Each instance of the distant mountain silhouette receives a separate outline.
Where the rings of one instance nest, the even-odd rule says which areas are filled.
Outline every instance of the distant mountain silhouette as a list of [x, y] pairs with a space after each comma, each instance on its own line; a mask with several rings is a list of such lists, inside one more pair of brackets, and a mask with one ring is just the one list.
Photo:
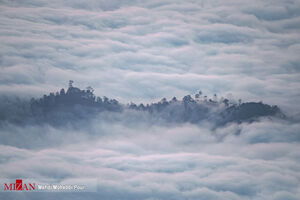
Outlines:
[[284, 114], [282, 113], [278, 107], [279, 106], [272, 106], [258, 102], [260, 103], [250, 102], [246, 102], [248, 103], [243, 103], [239, 105], [233, 105], [225, 109], [221, 114], [224, 123], [231, 122], [241, 122], [246, 121], [250, 122], [254, 120], [259, 117], [272, 116], [276, 116], [281, 118], [285, 118]]
[[145, 105], [143, 104], [137, 105], [133, 103], [126, 105], [120, 104], [117, 100], [104, 97], [103, 98], [97, 97], [93, 94], [93, 89], [89, 86], [85, 91], [72, 86], [73, 81], [70, 81], [68, 90], [61, 89], [60, 92], [52, 93], [43, 96], [43, 98], [37, 99], [32, 99], [30, 103], [31, 116], [39, 122], [47, 122], [53, 124], [60, 124], [80, 119], [87, 120], [102, 112], [107, 112], [118, 113], [132, 110], [137, 112], [146, 113], [152, 118], [172, 123], [187, 123], [185, 122], [196, 124], [203, 120], [207, 120], [216, 124], [217, 126], [226, 124], [232, 122], [238, 123], [245, 122], [252, 122], [261, 117], [275, 117], [284, 118], [284, 115], [277, 106], [272, 106], [258, 102], [259, 103], [253, 102], [241, 103], [241, 99], [237, 104], [225, 98], [217, 99], [217, 95], [214, 95], [213, 99], [209, 99], [200, 92], [196, 94], [194, 98], [189, 95], [185, 96], [182, 100], [177, 100], [175, 97], [168, 101], [165, 97], [160, 102]]
[[103, 99], [99, 97], [96, 98], [91, 87], [87, 87], [86, 91], [72, 86], [73, 81], [70, 80], [69, 87], [66, 93], [64, 89], [59, 90], [61, 92], [51, 93], [48, 95], [44, 95], [43, 98], [37, 99], [31, 99], [30, 105], [32, 114], [37, 120], [57, 123], [79, 119], [87, 119], [91, 117], [94, 117], [97, 113], [105, 111], [116, 112], [122, 112], [123, 107], [117, 100], [113, 99], [108, 99], [107, 97], [103, 97]]

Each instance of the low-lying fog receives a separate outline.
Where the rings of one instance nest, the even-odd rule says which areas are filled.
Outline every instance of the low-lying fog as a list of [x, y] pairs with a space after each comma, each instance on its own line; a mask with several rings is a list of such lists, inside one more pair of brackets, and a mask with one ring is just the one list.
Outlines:
[[71, 124], [64, 126], [56, 127], [48, 124], [38, 125], [34, 124], [21, 126], [6, 122], [1, 124], [0, 169], [2, 177], [11, 179], [18, 178], [50, 179], [65, 180], [75, 178], [90, 178], [97, 179], [97, 190], [93, 192], [67, 193], [8, 193], [0, 193], [0, 197], [20, 197], [30, 199], [61, 197], [71, 198], [126, 199], [296, 199], [300, 194], [300, 175], [299, 171], [300, 147], [300, 124], [274, 118], [262, 118], [258, 121], [251, 123], [231, 123], [217, 128], [205, 120], [198, 124], [182, 123], [183, 124], [153, 123], [147, 120], [147, 115], [132, 110], [120, 113], [101, 113], [92, 119], [78, 122], [76, 126]]

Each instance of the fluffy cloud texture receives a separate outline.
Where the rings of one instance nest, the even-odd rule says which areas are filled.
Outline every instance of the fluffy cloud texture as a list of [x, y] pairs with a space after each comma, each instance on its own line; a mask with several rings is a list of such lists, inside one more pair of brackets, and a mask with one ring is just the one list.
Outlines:
[[218, 93], [222, 95], [230, 93], [247, 100], [262, 100], [288, 107], [299, 101], [299, 37], [300, 5], [298, 1], [283, 0], [273, 1], [252, 1], [248, 3], [233, 0], [227, 1], [166, 1], [123, 1], [115, 0], [113, 1], [1, 1], [0, 14], [1, 67], [0, 86], [1, 93], [12, 93], [38, 95], [55, 90], [65, 85], [69, 79], [74, 79], [79, 86], [92, 85], [96, 90], [96, 94], [120, 99], [124, 102], [133, 101], [149, 101], [159, 99], [163, 97], [182, 96], [200, 89], [209, 94]]
[[97, 192], [67, 193], [6, 193], [0, 192], [0, 196], [5, 197], [42, 198], [56, 198], [121, 199], [296, 199], [299, 195], [300, 182], [299, 165], [299, 144], [300, 138], [299, 131], [300, 125], [282, 121], [263, 120], [250, 124], [231, 124], [213, 131], [208, 124], [193, 125], [187, 124], [177, 126], [140, 124], [136, 119], [133, 126], [126, 121], [112, 124], [104, 120], [97, 119], [80, 129], [64, 128], [57, 128], [46, 126], [12, 127], [12, 125], [2, 126], [1, 138], [10, 138], [9, 142], [1, 141], [0, 149], [2, 161], [0, 165], [1, 175], [10, 178], [20, 177], [25, 178], [67, 180], [73, 178], [97, 178]]
[[83, 87], [90, 85], [95, 88], [96, 95], [116, 98], [122, 102], [149, 102], [165, 97], [169, 98], [194, 93], [200, 89], [210, 95], [217, 93], [224, 96], [228, 93], [248, 101], [261, 101], [279, 105], [286, 114], [293, 116], [294, 122], [264, 119], [254, 123], [231, 124], [215, 129], [209, 123], [172, 125], [160, 124], [149, 124], [137, 118], [114, 122], [97, 117], [80, 128], [68, 127], [54, 127], [46, 124], [17, 126], [7, 123], [0, 123], [0, 178], [28, 178], [45, 179], [98, 178], [97, 192], [85, 193], [0, 193], [0, 199], [16, 198], [35, 199], [57, 198], [80, 199], [206, 199], [297, 199], [300, 195], [300, 154], [299, 143], [300, 63], [300, 2], [295, 0], [255, 0], [247, 2], [234, 0], [221, 1], [167, 0], [133, 1], [123, 0], [55, 1], [0, 0], [0, 95], [15, 95], [25, 97], [37, 96], [57, 90], [66, 85], [69, 79], [75, 80], [75, 86]]

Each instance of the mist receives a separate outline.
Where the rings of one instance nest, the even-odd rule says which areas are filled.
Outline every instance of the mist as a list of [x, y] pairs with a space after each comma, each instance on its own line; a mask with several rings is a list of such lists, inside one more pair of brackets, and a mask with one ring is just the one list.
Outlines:
[[[244, 2], [233, 0], [150, 0], [146, 1], [128, 0], [47, 1], [43, 0], [0, 0], [0, 199], [68, 199], [193, 200], [225, 199], [252, 200], [276, 200], [299, 199], [300, 194], [300, 105], [300, 58], [300, 2], [296, 0], [255, 0]], [[4, 183], [13, 183], [22, 178], [25, 184], [31, 180], [37, 183], [76, 183], [91, 186], [86, 192], [46, 192], [4, 191]]]
[[[19, 115], [23, 120], [21, 124], [19, 120], [7, 120], [9, 117], [2, 117], [0, 137], [1, 159], [0, 169], [2, 177], [12, 179], [19, 177], [40, 180], [48, 179], [61, 180], [97, 178], [97, 190], [92, 192], [72, 193], [0, 193], [3, 198], [17, 197], [26, 199], [49, 198], [79, 198], [92, 199], [96, 198], [113, 199], [251, 199], [296, 199], [299, 192], [300, 179], [299, 174], [299, 148], [300, 136], [299, 131], [300, 125], [288, 116], [283, 117], [276, 115], [256, 116], [254, 120], [232, 121], [217, 125], [211, 118], [214, 114], [198, 121], [180, 121], [163, 118], [164, 114], [146, 112], [131, 105], [119, 104], [124, 108], [118, 111], [101, 109], [95, 113], [85, 107], [88, 112], [84, 112], [84, 118], [73, 118], [79, 112], [68, 109], [68, 117], [61, 123], [55, 123], [47, 117], [42, 121], [35, 122], [32, 114]], [[21, 99], [9, 101], [7, 96], [5, 108], [29, 112], [28, 107]], [[54, 116], [53, 111], [60, 113], [58, 109], [52, 108], [49, 116]], [[6, 112], [10, 116], [21, 111], [15, 112]], [[184, 105], [184, 101], [179, 101], [175, 104]], [[16, 166], [22, 166], [22, 170], [16, 170]], [[217, 107], [216, 112], [221, 109]], [[203, 102], [198, 102], [202, 106]]]

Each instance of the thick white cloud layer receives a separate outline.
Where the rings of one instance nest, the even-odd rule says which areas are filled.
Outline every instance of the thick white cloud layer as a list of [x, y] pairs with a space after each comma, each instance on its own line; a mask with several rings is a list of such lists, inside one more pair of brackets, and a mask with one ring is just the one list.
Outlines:
[[169, 1], [165, 0], [161, 1], [92, 1], [1, 1], [0, 12], [1, 69], [0, 86], [1, 93], [20, 93], [29, 95], [40, 95], [61, 88], [70, 79], [75, 80], [77, 85], [82, 86], [92, 85], [96, 90], [97, 95], [117, 98], [124, 102], [135, 101], [152, 101], [163, 97], [182, 96], [200, 89], [209, 94], [218, 93], [222, 95], [232, 93], [237, 97], [249, 100], [262, 100], [296, 110], [293, 104], [300, 101], [299, 69], [300, 35], [299, 36], [300, 8], [299, 1], [282, 0], [274, 1], [252, 1], [247, 3], [233, 0], [227, 1]]
[[[19, 177], [40, 180], [48, 179], [93, 178], [98, 178], [97, 192], [87, 193], [76, 193], [76, 198], [133, 199], [297, 199], [299, 195], [300, 183], [299, 163], [300, 151], [299, 143], [300, 139], [299, 130], [299, 124], [291, 124], [287, 122], [266, 120], [251, 124], [233, 124], [211, 131], [209, 124], [172, 126], [162, 125], [158, 126], [142, 124], [135, 122], [135, 126], [128, 125], [127, 121], [118, 123], [110, 123], [95, 118], [94, 122], [79, 130], [66, 128], [61, 129], [45, 126], [29, 126], [20, 128], [9, 125], [2, 127], [1, 138], [9, 138], [10, 143], [2, 141], [0, 147], [1, 157], [0, 172], [6, 178], [15, 178]], [[58, 198], [71, 198], [73, 194], [57, 193], [53, 194], [43, 193], [0, 193], [2, 197], [50, 198], [54, 196]], [[19, 140], [11, 138], [11, 134]]]
[[[196, 1], [192, 0], [152, 0], [148, 1], [132, 0], [47, 1], [39, 0], [0, 0], [0, 95], [37, 96], [65, 87], [69, 79], [75, 80], [75, 85], [82, 87], [90, 85], [95, 88], [96, 95], [116, 98], [124, 102], [148, 102], [165, 97], [181, 96], [201, 90], [210, 95], [216, 93], [223, 95], [230, 93], [239, 98], [279, 105], [283, 111], [299, 120], [300, 84], [300, 2], [296, 0], [254, 0], [249, 2], [233, 0]], [[92, 123], [83, 125], [83, 129], [75, 130], [71, 127], [57, 128], [45, 125], [19, 127], [9, 124], [0, 124], [0, 178], [34, 178], [38, 179], [98, 178], [98, 192], [73, 194], [67, 193], [0, 193], [0, 199], [16, 198], [39, 199], [44, 198], [101, 199], [243, 199], [297, 199], [300, 195], [300, 173], [299, 124], [265, 119], [251, 124], [233, 124], [213, 130], [210, 124], [203, 123], [198, 126], [187, 124], [174, 126], [166, 125], [153, 125], [126, 118], [123, 122], [115, 123], [95, 119]]]

